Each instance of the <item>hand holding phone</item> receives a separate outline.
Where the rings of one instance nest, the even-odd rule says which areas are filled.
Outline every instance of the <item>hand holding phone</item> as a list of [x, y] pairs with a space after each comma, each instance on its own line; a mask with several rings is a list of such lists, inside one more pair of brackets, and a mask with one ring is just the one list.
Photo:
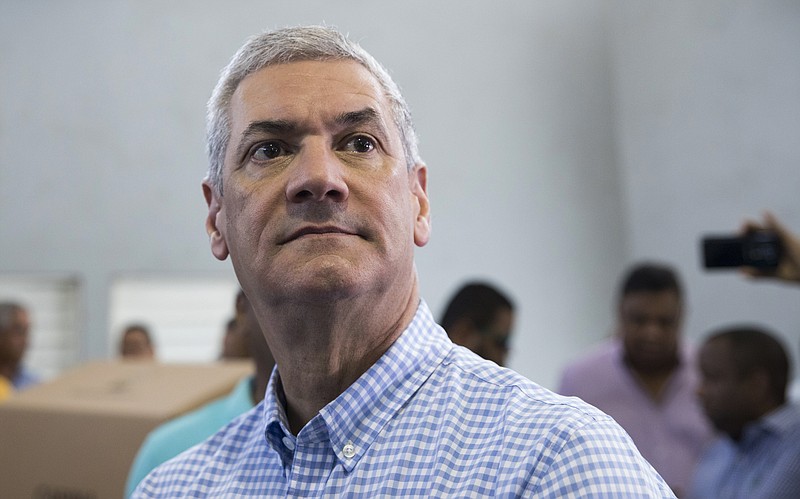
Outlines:
[[772, 213], [768, 211], [763, 214], [763, 221], [748, 220], [743, 224], [741, 232], [746, 233], [759, 230], [766, 230], [774, 232], [781, 242], [782, 250], [782, 255], [777, 268], [741, 267], [742, 272], [752, 278], [768, 278], [800, 284], [800, 234], [794, 233], [786, 226]]
[[750, 267], [760, 270], [768, 271], [776, 269], [780, 263], [783, 255], [782, 241], [776, 232], [769, 230], [751, 230], [744, 234], [732, 235], [709, 235], [702, 238], [702, 251], [704, 267], [708, 269], [719, 269], [745, 267]]

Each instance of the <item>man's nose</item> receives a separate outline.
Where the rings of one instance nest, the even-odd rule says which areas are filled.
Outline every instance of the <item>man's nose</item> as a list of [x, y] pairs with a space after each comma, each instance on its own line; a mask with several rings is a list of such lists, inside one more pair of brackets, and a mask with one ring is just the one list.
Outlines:
[[290, 178], [286, 186], [286, 195], [288, 202], [299, 203], [310, 201], [324, 201], [343, 202], [349, 195], [349, 189], [345, 179], [346, 167], [336, 155], [336, 151], [327, 146], [322, 140], [312, 140], [301, 149], [294, 162], [290, 167]]
[[653, 341], [661, 339], [664, 336], [666, 329], [658, 320], [649, 320], [644, 323], [642, 330], [643, 332], [643, 336], [649, 340], [653, 340]]

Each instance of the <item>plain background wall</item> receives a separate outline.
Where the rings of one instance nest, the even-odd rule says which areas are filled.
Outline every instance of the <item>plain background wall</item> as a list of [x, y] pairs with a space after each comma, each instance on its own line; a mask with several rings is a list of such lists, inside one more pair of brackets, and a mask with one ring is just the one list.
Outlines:
[[697, 238], [706, 230], [735, 230], [742, 216], [770, 207], [799, 230], [798, 169], [800, 16], [796, 1], [754, 2], [515, 1], [293, 2], [243, 1], [3, 1], [0, 5], [0, 238], [3, 242], [0, 275], [67, 275], [77, 277], [82, 287], [81, 359], [103, 357], [109, 348], [109, 287], [118, 275], [232, 277], [230, 263], [218, 263], [210, 254], [203, 226], [205, 210], [199, 186], [207, 164], [204, 152], [204, 106], [221, 68], [246, 37], [264, 29], [291, 24], [326, 22], [347, 32], [389, 68], [411, 105], [428, 168], [434, 232], [431, 243], [416, 253], [422, 291], [437, 317], [452, 291], [467, 278], [489, 279], [510, 293], [520, 307], [510, 366], [552, 388], [564, 363], [611, 331], [613, 294], [620, 271], [634, 259], [654, 257], [671, 261], [684, 273], [691, 304], [687, 335], [698, 338], [707, 327], [733, 319], [758, 319], [785, 332], [796, 355], [800, 322], [796, 305], [800, 290], [747, 283], [735, 276], [707, 275], [698, 267]]

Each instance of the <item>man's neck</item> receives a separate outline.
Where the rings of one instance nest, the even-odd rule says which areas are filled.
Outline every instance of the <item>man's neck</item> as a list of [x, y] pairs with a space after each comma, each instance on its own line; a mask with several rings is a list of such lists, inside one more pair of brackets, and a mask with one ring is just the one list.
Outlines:
[[631, 369], [638, 381], [650, 398], [657, 402], [660, 402], [662, 398], [667, 385], [674, 369], [666, 370], [655, 372], [649, 372], [645, 373]]
[[637, 382], [651, 399], [657, 403], [661, 401], [667, 386], [673, 374], [679, 366], [679, 361], [676, 359], [675, 363], [671, 365], [666, 365], [659, 369], [643, 369], [635, 365], [625, 356], [625, 365]]
[[404, 300], [366, 300], [356, 303], [334, 304], [324, 307], [302, 306], [293, 311], [284, 307], [276, 313], [265, 312], [264, 319], [269, 325], [269, 343], [276, 360], [286, 401], [286, 411], [291, 431], [295, 434], [323, 408], [348, 388], [382, 356], [402, 333], [415, 315], [419, 300], [416, 282]]

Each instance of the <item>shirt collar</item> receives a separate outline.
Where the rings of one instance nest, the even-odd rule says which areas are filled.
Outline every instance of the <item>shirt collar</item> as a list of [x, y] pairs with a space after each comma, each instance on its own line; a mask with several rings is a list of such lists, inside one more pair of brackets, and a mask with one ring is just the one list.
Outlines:
[[[436, 324], [426, 303], [421, 300], [412, 321], [395, 342], [374, 365], [333, 401], [323, 408], [320, 412], [301, 432], [312, 431], [314, 439], [329, 438], [334, 452], [343, 467], [349, 472], [367, 451], [385, 426], [419, 388], [452, 349], [453, 345], [442, 328]], [[283, 439], [290, 436], [285, 410], [285, 401], [277, 368], [271, 376], [264, 403], [265, 434], [268, 441], [286, 463], [291, 461], [291, 452], [282, 444]]]

